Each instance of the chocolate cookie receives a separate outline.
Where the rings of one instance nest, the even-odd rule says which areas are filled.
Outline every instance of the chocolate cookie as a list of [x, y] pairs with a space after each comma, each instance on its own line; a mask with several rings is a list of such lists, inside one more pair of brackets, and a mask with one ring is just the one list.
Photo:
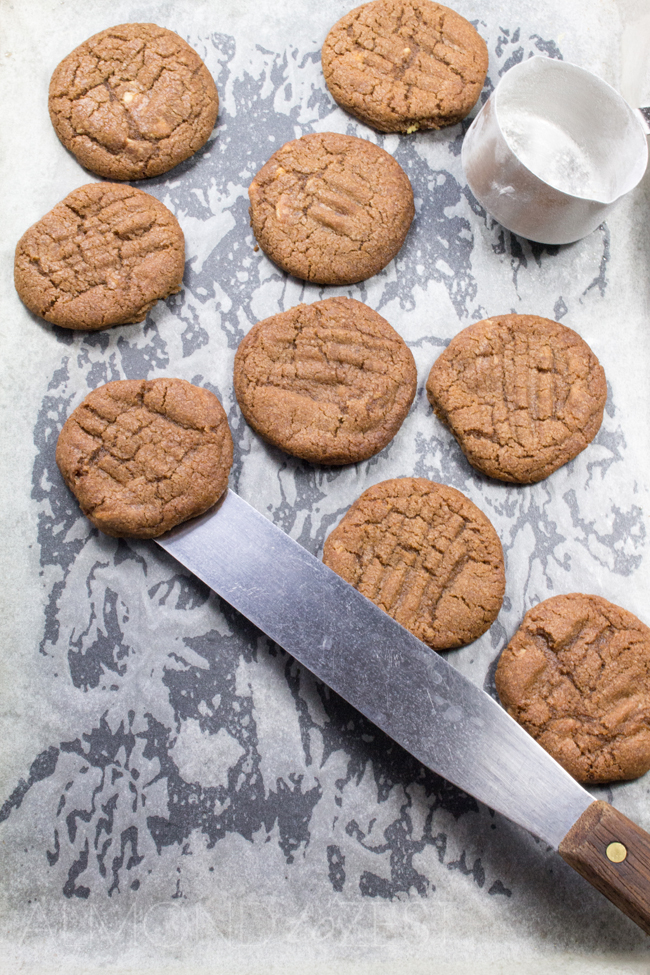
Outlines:
[[154, 538], [182, 522], [202, 513], [216, 503], [226, 489], [233, 456], [233, 446], [226, 415], [217, 397], [207, 390], [175, 378], [161, 378], [153, 380], [128, 380], [111, 382], [91, 392], [64, 424], [56, 447], [56, 461], [67, 485], [75, 495], [88, 519], [105, 534], [117, 537]]
[[75, 329], [97, 330], [113, 325], [141, 322], [157, 300], [180, 291], [184, 269], [184, 235], [174, 215], [154, 197], [124, 184], [92, 183], [75, 190], [28, 230], [18, 242], [15, 255], [15, 285], [20, 297], [30, 311], [57, 325]]
[[395, 435], [406, 416], [417, 390], [417, 373], [412, 354], [399, 334], [376, 312], [360, 302], [344, 297], [334, 297], [308, 305], [303, 304], [256, 324], [241, 342], [235, 356], [234, 373], [235, 392], [246, 421], [271, 444], [306, 460], [323, 464], [347, 464], [365, 460], [384, 448]]
[[382, 482], [366, 490], [353, 505], [325, 542], [323, 560], [326, 564], [420, 639], [434, 649], [441, 650], [462, 646], [476, 639], [490, 627], [500, 610], [505, 590], [505, 576], [501, 543], [490, 521], [468, 498], [455, 489], [420, 478], [398, 478]]
[[486, 44], [471, 24], [453, 10], [428, 0], [375, 0], [349, 11], [329, 32], [322, 49], [322, 66], [328, 88], [338, 104], [363, 122], [383, 132], [411, 133], [419, 129], [437, 129], [456, 123], [465, 117], [475, 104], [484, 85], [488, 64]]
[[497, 691], [508, 712], [575, 778], [585, 783], [600, 783], [637, 778], [650, 768], [650, 629], [629, 612], [597, 596], [575, 593], [549, 598], [527, 612], [521, 626], [500, 657], [496, 673]]
[[554, 321], [530, 315], [509, 314], [483, 320], [461, 331], [433, 365], [426, 385], [428, 397], [438, 418], [449, 426], [470, 463], [488, 476], [515, 483], [533, 483], [544, 479], [583, 450], [595, 436], [601, 425], [607, 394], [605, 374], [593, 352], [577, 333]]
[[286, 144], [274, 154], [258, 173], [249, 187], [251, 225], [258, 242], [269, 258], [290, 274], [315, 283], [341, 285], [359, 282], [377, 273], [391, 261], [402, 245], [414, 215], [413, 193], [408, 177], [392, 156], [372, 143], [354, 137], [332, 133], [308, 134]]
[[131, 180], [161, 175], [192, 155], [205, 144], [213, 129], [218, 111], [218, 95], [213, 79], [197, 53], [176, 33], [148, 23], [127, 23], [100, 32], [79, 46], [60, 63], [52, 75], [49, 92], [49, 112], [56, 132], [63, 145], [75, 155], [80, 164], [98, 175], [115, 180]]

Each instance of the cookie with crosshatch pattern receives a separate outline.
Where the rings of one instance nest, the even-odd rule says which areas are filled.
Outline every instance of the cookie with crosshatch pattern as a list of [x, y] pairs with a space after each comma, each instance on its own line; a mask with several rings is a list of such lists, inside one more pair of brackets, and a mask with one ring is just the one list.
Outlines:
[[216, 396], [208, 390], [177, 378], [159, 378], [152, 380], [117, 380], [92, 391], [67, 419], [58, 438], [56, 453], [56, 462], [67, 485], [75, 495], [86, 517], [104, 533], [116, 537], [154, 538], [186, 520], [204, 512], [215, 504], [226, 490], [233, 457], [233, 445], [226, 414]]
[[595, 437], [601, 425], [607, 396], [605, 373], [596, 356], [584, 340], [573, 330], [557, 322], [534, 315], [508, 314], [485, 319], [464, 329], [454, 337], [432, 367], [426, 384], [427, 394], [436, 416], [450, 428], [470, 463], [484, 474], [505, 481], [522, 484], [540, 481], [577, 456]]
[[276, 447], [314, 463], [340, 465], [360, 462], [379, 452], [393, 439], [408, 412], [417, 389], [417, 373], [413, 357], [404, 340], [381, 315], [361, 302], [345, 297], [333, 297], [308, 305], [302, 304], [257, 323], [241, 341], [234, 360], [234, 390], [245, 418], [257, 433]]
[[374, 0], [352, 10], [341, 18], [329, 32], [322, 48], [322, 63], [325, 80], [332, 95], [339, 105], [363, 122], [382, 132], [411, 133], [420, 129], [439, 129], [456, 123], [465, 117], [476, 103], [484, 84], [488, 66], [488, 54], [485, 42], [468, 21], [450, 8], [427, 0]]
[[185, 246], [183, 232], [171, 211], [153, 196], [129, 185], [96, 181], [73, 191], [23, 234], [16, 247], [14, 267], [15, 287], [22, 301], [33, 313], [58, 326], [81, 330], [94, 330], [142, 321], [157, 301], [180, 291], [184, 269]]
[[581, 782], [596, 784], [637, 778], [650, 769], [650, 629], [633, 614], [599, 596], [574, 593], [551, 597], [530, 609], [500, 658], [494, 678], [503, 707], [572, 775]]
[[314, 133], [287, 143], [275, 152], [254, 178], [249, 188], [251, 227], [260, 246], [270, 259], [285, 271], [299, 278], [319, 284], [342, 285], [360, 282], [378, 273], [393, 259], [403, 244], [415, 212], [411, 184], [405, 172], [389, 153], [369, 141], [335, 133]]
[[49, 111], [53, 126], [62, 144], [74, 154], [80, 164], [97, 175], [114, 180], [134, 180], [163, 174], [198, 151], [209, 138], [217, 118], [219, 99], [212, 76], [197, 53], [176, 33], [151, 23], [126, 23], [109, 28], [91, 37], [71, 52], [54, 70], [49, 87]]
[[478, 638], [492, 625], [502, 605], [505, 588], [503, 551], [498, 535], [486, 515], [457, 489], [422, 478], [405, 477], [387, 480], [370, 487], [357, 500], [325, 541], [323, 562], [434, 650], [443, 650], [463, 646]]

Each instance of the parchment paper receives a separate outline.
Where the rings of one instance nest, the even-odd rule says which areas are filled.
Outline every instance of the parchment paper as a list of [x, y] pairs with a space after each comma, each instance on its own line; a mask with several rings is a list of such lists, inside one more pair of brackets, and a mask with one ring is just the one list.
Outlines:
[[[607, 223], [575, 246], [535, 246], [504, 231], [475, 202], [464, 181], [459, 150], [468, 124], [408, 137], [378, 135], [337, 108], [324, 85], [318, 52], [328, 29], [351, 5], [343, 0], [135, 2], [131, 0], [1, 0], [0, 102], [2, 117], [2, 433], [3, 549], [0, 764], [0, 969], [9, 972], [381, 972], [646, 972], [650, 955], [644, 935], [540, 842], [423, 768], [149, 542], [115, 541], [93, 531], [59, 477], [53, 454], [60, 425], [90, 389], [112, 379], [176, 375], [215, 390], [227, 410], [236, 445], [231, 487], [316, 555], [348, 505], [368, 486], [391, 476], [422, 475], [460, 488], [489, 516], [504, 542], [508, 591], [498, 620], [481, 640], [448, 656], [457, 668], [492, 694], [495, 661], [530, 606], [555, 593], [581, 591], [603, 595], [650, 622], [647, 520], [649, 505], [648, 178], [627, 198]], [[169, 174], [138, 184], [174, 210], [186, 235], [187, 261], [183, 292], [154, 308], [144, 323], [87, 335], [56, 328], [28, 314], [12, 288], [13, 247], [22, 232], [74, 188], [93, 180], [59, 144], [46, 114], [49, 76], [60, 59], [93, 33], [123, 21], [152, 21], [176, 31], [197, 49], [215, 78], [222, 99], [218, 124], [207, 148]], [[336, 293], [358, 298], [381, 312], [406, 339], [418, 363], [419, 393], [404, 426], [389, 447], [366, 463], [339, 469], [313, 467], [266, 446], [242, 420], [232, 389], [232, 362], [239, 340], [258, 319]], [[428, 406], [423, 387], [433, 360], [460, 329], [482, 317], [510, 311], [553, 317], [579, 331], [607, 370], [609, 396], [603, 427], [586, 452], [533, 488], [506, 486], [475, 473]], [[331, 130], [376, 141], [396, 157], [414, 183], [417, 217], [401, 253], [380, 275], [352, 288], [321, 288], [284, 276], [255, 246], [248, 222], [247, 184], [274, 149], [302, 133]], [[648, 35], [646, 3], [585, 0], [534, 2], [455, 0], [455, 9], [477, 24], [491, 51], [484, 100], [507, 67], [532, 54], [562, 57], [591, 69], [632, 97], [642, 99]], [[649, 779], [593, 791], [650, 830]]]

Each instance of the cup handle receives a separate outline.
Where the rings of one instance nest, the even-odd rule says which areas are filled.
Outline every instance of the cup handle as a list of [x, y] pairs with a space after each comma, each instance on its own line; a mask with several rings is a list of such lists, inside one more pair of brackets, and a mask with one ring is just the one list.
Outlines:
[[640, 120], [646, 135], [650, 135], [650, 105], [645, 107], [641, 107], [634, 109], [635, 114], [636, 113]]

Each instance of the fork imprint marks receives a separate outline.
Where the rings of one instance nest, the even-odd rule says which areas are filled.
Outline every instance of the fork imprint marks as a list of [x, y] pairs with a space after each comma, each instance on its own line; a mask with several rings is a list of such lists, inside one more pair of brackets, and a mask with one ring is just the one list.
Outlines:
[[419, 129], [436, 129], [459, 122], [476, 103], [484, 83], [488, 65], [486, 44], [471, 24], [461, 16], [448, 8], [428, 0], [375, 0], [349, 12], [330, 30], [322, 49], [323, 72], [329, 89], [334, 98], [344, 109], [380, 131], [409, 133]]
[[516, 483], [532, 483], [543, 479], [581, 452], [593, 439], [601, 425], [607, 394], [605, 374], [593, 352], [576, 332], [551, 320], [525, 315], [504, 315], [478, 322], [459, 333], [433, 365], [427, 383], [427, 393], [436, 415], [450, 427], [470, 462], [489, 476]]
[[257, 323], [240, 344], [235, 359], [234, 375], [236, 396], [247, 422], [270, 443], [298, 457], [318, 463], [337, 464], [356, 463], [377, 453], [393, 438], [406, 416], [416, 393], [417, 374], [413, 356], [400, 335], [379, 314], [360, 302], [342, 296], [307, 305], [301, 305]]
[[450, 487], [420, 478], [396, 478], [373, 486], [361, 495], [326, 541], [323, 558], [329, 566], [425, 643], [438, 650], [462, 646], [477, 638], [491, 626], [501, 608], [505, 587], [505, 576], [501, 543], [488, 518], [462, 493]]
[[413, 193], [408, 178], [397, 162], [384, 150], [365, 140], [333, 133], [307, 135], [286, 144], [274, 154], [255, 177], [249, 188], [251, 224], [258, 242], [267, 255], [285, 271], [305, 280], [323, 284], [347, 284], [359, 282], [379, 272], [399, 252], [414, 215]]

